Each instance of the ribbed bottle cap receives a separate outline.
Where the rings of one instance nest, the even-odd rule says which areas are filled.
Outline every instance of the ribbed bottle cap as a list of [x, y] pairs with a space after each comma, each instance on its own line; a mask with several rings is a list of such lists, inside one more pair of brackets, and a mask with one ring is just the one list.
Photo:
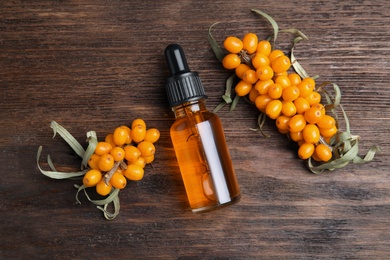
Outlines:
[[170, 106], [173, 107], [189, 101], [197, 100], [203, 98], [207, 98], [201, 81], [197, 72], [191, 72], [188, 66], [186, 58], [183, 50], [181, 46], [177, 44], [171, 44], [166, 47], [165, 52], [165, 56], [168, 67], [170, 72], [170, 76], [167, 80], [165, 88]]

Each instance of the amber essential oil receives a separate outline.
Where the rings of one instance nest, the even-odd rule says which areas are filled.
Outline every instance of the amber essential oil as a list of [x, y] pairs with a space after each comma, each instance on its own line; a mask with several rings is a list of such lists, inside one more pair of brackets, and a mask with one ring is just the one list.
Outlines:
[[165, 49], [165, 55], [171, 75], [167, 82], [166, 89], [169, 101], [176, 119], [170, 130], [171, 137], [190, 206], [193, 212], [200, 212], [231, 204], [240, 200], [240, 192], [239, 187], [226, 142], [220, 119], [217, 115], [207, 110], [205, 103], [207, 99], [201, 82], [197, 73], [189, 70], [183, 50], [180, 45], [172, 44]]

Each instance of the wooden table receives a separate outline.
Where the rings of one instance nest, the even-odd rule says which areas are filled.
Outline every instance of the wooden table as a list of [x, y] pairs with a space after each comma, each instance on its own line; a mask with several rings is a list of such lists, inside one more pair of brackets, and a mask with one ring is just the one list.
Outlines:
[[[390, 178], [389, 171], [390, 57], [389, 4], [388, 0], [346, 1], [189, 1], [111, 1], [91, 0], [69, 1], [18, 1], [2, 1], [0, 9], [0, 105], [1, 229], [0, 258], [5, 259], [92, 259], [175, 258], [188, 257], [211, 258], [315, 258], [384, 259], [390, 257]], [[164, 84], [168, 74], [163, 55], [164, 48], [170, 43], [177, 42], [184, 46], [191, 69], [199, 72], [209, 97], [208, 105], [211, 110], [220, 103], [228, 73], [214, 57], [207, 39], [207, 29], [216, 21], [222, 22], [213, 30], [219, 41], [228, 35], [242, 36], [251, 30], [266, 39], [273, 29], [265, 20], [250, 12], [251, 8], [261, 9], [274, 17], [281, 28], [299, 28], [311, 39], [297, 46], [296, 55], [311, 75], [320, 75], [319, 81], [333, 81], [341, 87], [343, 105], [350, 119], [352, 132], [361, 136], [360, 154], [364, 155], [372, 145], [379, 145], [382, 151], [367, 165], [349, 165], [343, 169], [318, 175], [311, 174], [296, 154], [297, 147], [276, 131], [273, 121], [267, 121], [263, 131], [271, 137], [265, 138], [249, 129], [256, 127], [257, 110], [253, 106], [241, 100], [236, 110], [230, 113], [226, 106], [218, 113], [222, 121], [242, 194], [241, 203], [205, 214], [194, 214], [189, 210], [184, 189], [169, 135], [169, 128], [175, 119], [166, 99]], [[99, 210], [81, 195], [82, 205], [76, 205], [74, 184], [80, 184], [80, 180], [52, 180], [39, 173], [35, 160], [38, 147], [43, 144], [42, 166], [48, 169], [45, 157], [50, 154], [59, 170], [77, 170], [81, 160], [59, 136], [53, 139], [49, 123], [54, 120], [63, 125], [84, 145], [86, 131], [95, 130], [100, 140], [117, 126], [128, 123], [141, 116], [150, 127], [157, 127], [161, 132], [153, 167], [147, 167], [145, 178], [139, 182], [131, 182], [120, 194], [121, 212], [113, 221], [106, 221]], [[287, 51], [292, 35], [280, 34], [277, 45]]]

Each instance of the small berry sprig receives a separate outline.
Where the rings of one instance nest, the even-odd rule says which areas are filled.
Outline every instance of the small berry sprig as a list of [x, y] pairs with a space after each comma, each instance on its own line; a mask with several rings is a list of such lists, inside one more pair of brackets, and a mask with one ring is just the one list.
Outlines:
[[[145, 121], [139, 118], [133, 121], [130, 127], [123, 125], [116, 128], [113, 132], [108, 134], [103, 141], [98, 141], [95, 131], [87, 132], [88, 144], [86, 151], [67, 130], [56, 122], [52, 120], [51, 127], [53, 128], [54, 134], [58, 133], [73, 149], [82, 159], [81, 171], [77, 172], [61, 172], [56, 170], [50, 156], [46, 159], [52, 171], [47, 171], [42, 169], [39, 163], [39, 159], [42, 151], [42, 146], [39, 147], [37, 155], [37, 165], [42, 174], [55, 179], [64, 179], [78, 177], [82, 177], [82, 185], [74, 185], [78, 190], [76, 194], [76, 199], [79, 204], [82, 204], [78, 198], [80, 191], [84, 191], [87, 199], [97, 206], [97, 208], [103, 211], [105, 218], [110, 220], [115, 218], [119, 213], [119, 191], [125, 188], [128, 181], [140, 181], [144, 176], [144, 169], [146, 165], [153, 162], [156, 149], [154, 143], [158, 141], [160, 134], [159, 130], [155, 128], [151, 128], [147, 129]], [[87, 192], [87, 188], [94, 188], [97, 193], [105, 198], [97, 200], [92, 200]], [[106, 209], [111, 202], [115, 208], [113, 213]]]
[[[244, 97], [261, 112], [258, 119], [259, 125], [258, 131], [262, 129], [266, 117], [274, 120], [280, 133], [285, 134], [299, 145], [298, 156], [302, 159], [307, 160], [309, 169], [314, 173], [319, 173], [325, 170], [332, 170], [346, 166], [349, 162], [360, 163], [371, 161], [379, 147], [372, 147], [364, 158], [358, 157], [358, 145], [359, 137], [350, 133], [348, 118], [340, 104], [341, 94], [339, 87], [334, 83], [325, 82], [317, 87], [316, 77], [310, 77], [296, 59], [293, 52], [294, 47], [299, 41], [309, 39], [300, 31], [295, 29], [279, 30], [277, 23], [271, 16], [257, 9], [251, 10], [267, 19], [272, 25], [274, 32], [272, 45], [269, 39], [259, 39], [255, 33], [247, 33], [241, 38], [234, 36], [228, 36], [223, 42], [223, 47], [219, 46], [211, 33], [211, 29], [216, 23], [209, 27], [209, 41], [216, 56], [221, 62], [224, 68], [234, 72], [227, 81], [225, 93], [222, 97], [224, 101], [214, 109], [215, 113], [226, 104], [231, 103], [231, 112], [235, 108], [240, 97]], [[286, 32], [298, 35], [294, 38], [289, 57], [280, 49], [274, 48], [278, 32]], [[341, 108], [346, 126], [346, 131], [340, 131], [336, 108]], [[324, 88], [332, 84], [335, 95], [333, 96]], [[233, 100], [231, 97], [233, 88], [236, 95]]]

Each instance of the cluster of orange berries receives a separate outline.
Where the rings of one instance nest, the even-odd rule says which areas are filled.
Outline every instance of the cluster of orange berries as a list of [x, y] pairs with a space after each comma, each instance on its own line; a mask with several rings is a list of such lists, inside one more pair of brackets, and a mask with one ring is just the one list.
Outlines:
[[289, 72], [291, 65], [290, 58], [281, 50], [273, 49], [269, 41], [265, 40], [258, 41], [257, 35], [253, 33], [247, 33], [242, 39], [232, 36], [225, 38], [224, 47], [229, 53], [223, 58], [222, 63], [226, 69], [233, 70], [240, 80], [235, 87], [235, 91], [238, 96], [248, 96], [249, 100], [254, 103], [258, 110], [265, 114], [270, 118], [276, 120], [276, 126], [281, 133], [286, 134], [299, 145], [298, 154], [300, 158], [307, 159], [311, 157], [317, 161], [329, 161], [332, 157], [332, 151], [327, 144], [332, 136], [338, 132], [335, 119], [326, 113], [324, 106], [320, 103], [321, 95], [315, 88], [315, 80], [311, 78], [301, 78], [297, 73]]
[[90, 169], [83, 177], [83, 184], [87, 187], [96, 187], [96, 192], [102, 196], [106, 196], [111, 192], [112, 188], [122, 189], [127, 185], [127, 180], [138, 181], [142, 179], [144, 175], [144, 167], [154, 160], [154, 155], [156, 150], [154, 144], [160, 138], [160, 133], [158, 129], [154, 128], [147, 129], [145, 121], [139, 118], [132, 122], [131, 127], [125, 126], [118, 127], [111, 133], [106, 136], [104, 141], [98, 142], [95, 150], [88, 162]]

